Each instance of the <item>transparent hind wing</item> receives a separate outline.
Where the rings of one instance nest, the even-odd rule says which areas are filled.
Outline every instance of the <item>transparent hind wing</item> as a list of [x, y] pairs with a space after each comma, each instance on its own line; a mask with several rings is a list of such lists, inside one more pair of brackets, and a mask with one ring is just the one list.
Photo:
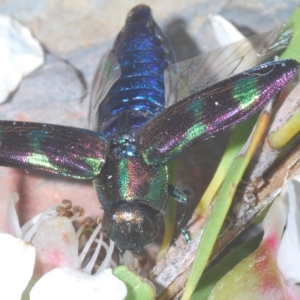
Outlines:
[[121, 74], [121, 69], [117, 59], [113, 52], [108, 51], [103, 57], [97, 69], [94, 79], [92, 87], [89, 114], [89, 129], [96, 130], [98, 120], [97, 115], [98, 107], [105, 97], [110, 89], [116, 81], [120, 78]]
[[290, 25], [284, 25], [266, 33], [259, 34], [251, 37], [200, 55], [190, 59], [169, 66], [165, 72], [166, 102], [166, 108], [181, 100], [189, 96], [198, 92], [203, 89], [229, 77], [237, 74], [253, 67], [273, 57], [279, 52], [286, 48], [292, 36], [293, 31]]

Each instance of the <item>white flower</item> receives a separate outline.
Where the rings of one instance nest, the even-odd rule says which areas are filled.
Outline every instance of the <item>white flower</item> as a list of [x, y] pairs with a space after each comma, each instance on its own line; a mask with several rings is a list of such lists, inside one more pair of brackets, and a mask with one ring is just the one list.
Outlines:
[[300, 299], [300, 236], [299, 232], [300, 226], [300, 174], [288, 180], [281, 193], [275, 200], [269, 210], [263, 222], [264, 232], [263, 239], [257, 250], [238, 264], [230, 271], [216, 284], [209, 297], [209, 300], [233, 299], [282, 300], [295, 300]]
[[34, 267], [36, 253], [34, 247], [27, 243], [23, 241], [8, 234], [0, 234], [0, 267], [0, 280], [1, 284], [0, 293], [0, 299], [16, 300], [20, 299], [23, 292], [32, 276]]
[[288, 211], [286, 223], [286, 227], [284, 231], [278, 251], [277, 256], [277, 262], [278, 266], [282, 273], [287, 286], [291, 286], [298, 291], [300, 297], [300, 289], [298, 285], [300, 282], [300, 175], [297, 175], [288, 181], [282, 193], [282, 199], [287, 207]]
[[0, 15], [0, 66], [1, 64], [0, 73], [0, 102], [5, 101], [8, 95], [17, 88], [22, 78], [41, 66], [44, 62], [44, 57], [43, 50], [39, 42], [31, 34], [30, 30], [8, 16]]
[[42, 277], [33, 288], [30, 294], [30, 300], [54, 300], [52, 299], [61, 300], [70, 299], [75, 300], [79, 300], [86, 299], [91, 300], [108, 299], [123, 300], [126, 296], [127, 292], [125, 284], [114, 276], [111, 269], [107, 269], [101, 272], [99, 272], [93, 275], [74, 269], [65, 267], [61, 267], [53, 270]]
[[[74, 220], [82, 219], [83, 211], [80, 207], [73, 206], [70, 201], [64, 200], [62, 205], [54, 205], [41, 214], [35, 217], [20, 227], [14, 206], [18, 199], [16, 194], [10, 201], [8, 206], [5, 225], [5, 233], [0, 234], [1, 245], [0, 250], [0, 277], [1, 281], [0, 298], [13, 300], [21, 299], [22, 294], [31, 278], [30, 286], [34, 285], [29, 295], [31, 300], [50, 299], [93, 299], [125, 299], [127, 292], [126, 285], [112, 274], [111, 268], [118, 265], [111, 259], [114, 248], [114, 242], [106, 243], [103, 239], [103, 235], [101, 231], [101, 223], [92, 231], [90, 226], [92, 222], [91, 218], [87, 218], [81, 221], [81, 226], [75, 231], [73, 224]], [[127, 261], [136, 265], [137, 261], [132, 258], [132, 254], [126, 253]], [[97, 260], [100, 250], [104, 257], [101, 263]], [[83, 249], [79, 252], [80, 246]]]

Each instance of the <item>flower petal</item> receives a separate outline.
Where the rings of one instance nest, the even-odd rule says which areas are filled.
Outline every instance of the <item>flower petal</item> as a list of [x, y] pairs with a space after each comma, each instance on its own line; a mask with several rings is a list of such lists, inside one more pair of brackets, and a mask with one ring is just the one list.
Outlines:
[[6, 206], [6, 210], [7, 210], [4, 221], [2, 230], [6, 233], [12, 234], [14, 237], [22, 239], [22, 234], [15, 206], [19, 199], [19, 195], [16, 193], [12, 193], [9, 198], [7, 202], [6, 199], [0, 200], [7, 203], [3, 203], [3, 206]]
[[0, 72], [0, 102], [5, 101], [9, 93], [16, 89], [22, 77], [30, 73], [41, 65], [44, 61], [42, 48], [38, 41], [34, 39], [29, 29], [23, 26], [18, 22], [8, 16], [0, 15], [0, 63], [1, 67]]
[[221, 46], [225, 46], [227, 45], [241, 40], [245, 37], [236, 29], [234, 25], [233, 25], [228, 21], [226, 19], [219, 15], [210, 15], [209, 17], [216, 37], [220, 45]]
[[287, 224], [280, 246], [278, 250], [277, 260], [278, 266], [283, 274], [287, 283], [290, 284], [300, 283], [300, 218], [299, 220], [300, 212], [300, 203], [299, 199], [300, 191], [300, 177], [298, 176], [288, 181], [287, 188], [284, 196], [286, 201], [289, 208]]
[[252, 254], [243, 260], [230, 271], [216, 284], [209, 297], [208, 300], [221, 300], [226, 299], [237, 300], [244, 299], [267, 300], [282, 300], [287, 299], [287, 291], [282, 279], [282, 277], [276, 265], [276, 258], [273, 251], [269, 248], [267, 243], [262, 242], [259, 248]]
[[32, 240], [32, 244], [35, 248], [37, 252], [37, 256], [39, 267], [38, 273], [43, 274], [59, 266], [67, 266], [75, 268], [79, 268], [80, 264], [78, 253], [78, 240], [74, 228], [69, 218], [57, 216], [55, 217], [51, 217], [42, 221], [38, 229], [36, 234]]
[[29, 244], [8, 234], [0, 234], [0, 245], [1, 243], [0, 252], [0, 280], [1, 284], [0, 293], [0, 299], [18, 300], [21, 299], [22, 294], [32, 276], [35, 262], [35, 249]]
[[63, 300], [67, 299], [78, 300], [86, 299], [91, 300], [107, 299], [114, 300], [121, 300], [125, 299], [127, 292], [125, 284], [113, 275], [111, 269], [107, 269], [100, 273], [101, 274], [90, 275], [84, 272], [66, 267], [62, 267], [55, 269], [43, 276], [36, 284], [30, 292], [30, 299], [33, 300]]
[[263, 238], [263, 242], [267, 244], [270, 249], [272, 249], [273, 253], [276, 255], [281, 242], [282, 235], [284, 230], [288, 214], [288, 207], [284, 200], [284, 199], [281, 193], [275, 200], [271, 206], [263, 222], [264, 234]]

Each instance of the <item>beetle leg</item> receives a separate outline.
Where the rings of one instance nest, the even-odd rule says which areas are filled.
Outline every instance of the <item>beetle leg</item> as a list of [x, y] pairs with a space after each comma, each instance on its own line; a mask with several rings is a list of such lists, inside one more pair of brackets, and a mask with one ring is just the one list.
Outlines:
[[116, 247], [116, 248], [120, 256], [123, 258], [125, 251], [124, 249], [117, 246]]
[[185, 226], [187, 222], [187, 214], [189, 210], [189, 201], [188, 197], [185, 192], [184, 192], [178, 188], [173, 186], [174, 185], [169, 185], [168, 188], [168, 192], [170, 196], [174, 198], [177, 202], [183, 203], [185, 204], [185, 208], [183, 213], [178, 223], [178, 226], [181, 232], [185, 238], [187, 242], [191, 242], [191, 239], [188, 233], [185, 228]]

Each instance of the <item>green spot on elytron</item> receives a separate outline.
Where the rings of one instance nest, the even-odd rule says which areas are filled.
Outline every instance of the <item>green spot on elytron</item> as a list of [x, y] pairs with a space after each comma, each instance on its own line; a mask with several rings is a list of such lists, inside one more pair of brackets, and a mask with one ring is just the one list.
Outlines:
[[[36, 153], [27, 157], [27, 161], [28, 163], [33, 165], [42, 169], [47, 169], [52, 171], [63, 175], [65, 176], [70, 174], [71, 173], [66, 170], [68, 169], [64, 169], [56, 165], [52, 164], [46, 156], [42, 154], [38, 154]], [[80, 179], [84, 177], [80, 176], [72, 175], [72, 178], [76, 178]]]
[[203, 100], [202, 102], [200, 98], [199, 100], [192, 102], [188, 105], [187, 106], [184, 110], [183, 114], [187, 114], [188, 116], [192, 116], [194, 119], [196, 121], [201, 119], [203, 112], [203, 104], [204, 106]]
[[85, 157], [87, 158], [82, 158], [85, 163], [89, 165], [92, 169], [92, 172], [88, 172], [91, 173], [91, 176], [94, 176], [99, 174], [104, 161], [105, 160], [97, 158], [89, 157]]
[[30, 135], [30, 139], [34, 148], [36, 148], [34, 147], [40, 148], [40, 144], [42, 141], [44, 139], [48, 137], [48, 133], [47, 132], [37, 131], [32, 131]]
[[[232, 94], [234, 99], [239, 105], [242, 110], [246, 110], [249, 106], [253, 104], [253, 100], [254, 101], [259, 98], [260, 94], [257, 83], [258, 79], [254, 77], [250, 76], [249, 77], [243, 78], [238, 80], [234, 85], [233, 91]], [[245, 88], [241, 89], [241, 87], [242, 86]]]
[[180, 144], [181, 147], [188, 144], [192, 140], [203, 134], [206, 130], [207, 126], [206, 125], [202, 123], [199, 123], [194, 125], [190, 128], [189, 128], [185, 137], [185, 138]]
[[28, 163], [36, 166], [46, 168], [51, 169], [55, 171], [61, 171], [57, 166], [53, 165], [45, 155], [41, 154], [34, 153], [27, 157], [27, 159]]

